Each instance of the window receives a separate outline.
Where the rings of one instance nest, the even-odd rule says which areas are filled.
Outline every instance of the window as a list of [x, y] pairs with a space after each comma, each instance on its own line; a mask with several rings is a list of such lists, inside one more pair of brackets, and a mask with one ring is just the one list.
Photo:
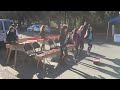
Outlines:
[[3, 31], [3, 25], [1, 20], [0, 23], [0, 31]]
[[9, 28], [12, 23], [11, 21], [4, 21], [5, 29], [5, 30], [9, 30]]

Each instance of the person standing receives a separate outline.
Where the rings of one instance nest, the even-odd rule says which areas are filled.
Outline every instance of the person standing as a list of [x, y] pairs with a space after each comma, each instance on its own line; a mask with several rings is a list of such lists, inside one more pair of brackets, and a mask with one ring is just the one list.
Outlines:
[[79, 38], [80, 42], [80, 53], [84, 48], [84, 37], [88, 28], [87, 21], [86, 23], [85, 21], [83, 26], [82, 24], [78, 31], [77, 33], [78, 33], [80, 37], [79, 36], [80, 40]]
[[15, 27], [11, 26], [9, 29], [9, 31], [8, 31], [6, 36], [8, 37], [6, 39], [7, 43], [16, 43], [18, 40], [18, 34], [16, 34], [16, 30]]
[[18, 30], [18, 24], [12, 24], [11, 27], [13, 27], [15, 30], [17, 37], [19, 35]]
[[45, 45], [46, 35], [47, 37], [45, 30], [45, 25], [42, 25], [40, 29], [40, 33], [41, 39], [45, 40], [44, 41], [41, 47], [41, 51], [45, 50]]
[[60, 40], [60, 55], [59, 62], [61, 65], [67, 56], [68, 56], [67, 48], [66, 44], [67, 46], [67, 40], [66, 42], [67, 38], [66, 40], [67, 32], [67, 28], [69, 28], [65, 25], [64, 25], [61, 30], [60, 33], [59, 42]]
[[88, 45], [87, 54], [90, 55], [90, 52], [92, 48], [92, 42], [94, 41], [94, 37], [92, 27], [90, 26], [86, 32], [85, 36], [84, 37], [87, 41]]
[[76, 59], [78, 54], [78, 49], [80, 44], [79, 35], [77, 32], [78, 30], [76, 27], [73, 32], [73, 36], [72, 37], [76, 51], [74, 58]]
[[[16, 34], [16, 30], [14, 26], [11, 26], [9, 29], [9, 30], [6, 35], [6, 39], [7, 43], [12, 44], [14, 44], [18, 42], [18, 34]], [[12, 60], [15, 54], [15, 50], [12, 50], [10, 57], [11, 61]]]

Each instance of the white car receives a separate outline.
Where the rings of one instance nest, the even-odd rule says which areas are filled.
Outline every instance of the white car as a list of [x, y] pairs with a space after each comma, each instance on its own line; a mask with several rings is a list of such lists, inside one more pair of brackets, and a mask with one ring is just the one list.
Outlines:
[[33, 25], [29, 27], [28, 26], [27, 31], [40, 31], [40, 26], [38, 25]]
[[47, 34], [50, 34], [51, 33], [51, 29], [48, 27], [46, 27], [45, 30]]
[[[33, 25], [29, 27], [28, 26], [27, 31], [31, 31], [40, 32], [40, 27], [42, 26], [38, 25]], [[50, 33], [51, 31], [52, 30], [48, 27], [45, 28], [46, 33]]]
[[35, 32], [39, 32], [40, 31], [40, 27], [41, 26], [38, 25], [34, 26], [34, 30]]

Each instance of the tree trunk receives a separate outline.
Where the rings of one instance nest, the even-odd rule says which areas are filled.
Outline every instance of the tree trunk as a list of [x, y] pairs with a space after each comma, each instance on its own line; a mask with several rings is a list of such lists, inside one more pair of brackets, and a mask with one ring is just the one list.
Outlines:
[[27, 26], [30, 26], [30, 21], [28, 17], [27, 20]]
[[62, 21], [61, 16], [62, 18], [61, 13], [61, 11], [59, 11], [59, 16], [58, 27], [59, 31], [61, 29], [61, 25]]
[[21, 20], [19, 18], [18, 22], [18, 26], [20, 27], [17, 27], [21, 30], [22, 29], [21, 26]]
[[50, 27], [50, 20], [49, 18], [47, 23], [48, 27]]
[[64, 21], [65, 25], [67, 22], [66, 23], [67, 19], [67, 12], [65, 10], [64, 14], [65, 12]]

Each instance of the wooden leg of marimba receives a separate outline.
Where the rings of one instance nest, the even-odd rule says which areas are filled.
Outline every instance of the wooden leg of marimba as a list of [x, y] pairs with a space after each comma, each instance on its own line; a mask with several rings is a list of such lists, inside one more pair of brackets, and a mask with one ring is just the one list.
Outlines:
[[17, 56], [17, 50], [15, 50], [14, 62], [14, 66], [16, 66], [16, 62]]
[[43, 69], [45, 69], [45, 62], [46, 58], [44, 58], [43, 63]]
[[7, 47], [6, 54], [6, 60], [8, 58], [9, 50]]
[[12, 50], [10, 48], [8, 55], [6, 64], [8, 64], [10, 58], [11, 52]]

